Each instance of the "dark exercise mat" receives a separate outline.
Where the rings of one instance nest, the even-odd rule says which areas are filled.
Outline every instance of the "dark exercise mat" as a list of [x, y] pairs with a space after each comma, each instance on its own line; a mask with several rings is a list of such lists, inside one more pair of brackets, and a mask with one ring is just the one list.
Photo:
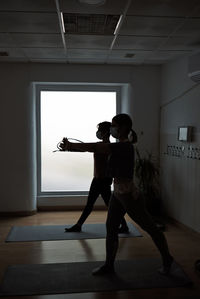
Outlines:
[[[92, 239], [106, 238], [106, 230], [105, 223], [99, 223], [95, 224], [84, 224], [82, 227], [82, 232], [65, 232], [65, 228], [71, 225], [49, 225], [27, 226], [16, 226], [12, 227], [6, 239], [6, 242], [15, 242], [38, 241], [69, 240]], [[142, 235], [132, 223], [128, 223], [130, 233], [126, 234], [120, 234], [119, 237], [141, 237]]]
[[191, 281], [178, 264], [173, 263], [171, 274], [167, 276], [159, 274], [158, 270], [161, 265], [161, 261], [158, 259], [153, 259], [141, 258], [139, 259], [122, 261], [116, 261], [116, 274], [101, 276], [92, 276], [92, 270], [102, 264], [104, 262], [85, 262], [67, 263], [45, 264], [12, 265], [7, 268], [0, 290], [0, 296], [29, 295], [58, 294], [108, 291], [129, 290], [143, 288], [162, 288], [181, 287], [191, 285]]

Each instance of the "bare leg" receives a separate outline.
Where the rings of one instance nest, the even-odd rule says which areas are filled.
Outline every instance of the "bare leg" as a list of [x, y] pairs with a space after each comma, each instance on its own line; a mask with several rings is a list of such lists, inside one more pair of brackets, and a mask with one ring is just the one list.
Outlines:
[[154, 243], [158, 249], [161, 255], [163, 263], [163, 274], [169, 272], [171, 265], [173, 261], [173, 257], [170, 255], [168, 246], [167, 241], [162, 231], [161, 232], [155, 224], [150, 215], [147, 211], [145, 205], [144, 200], [142, 197], [137, 200], [133, 200], [133, 198], [129, 197], [126, 198], [123, 198], [120, 200], [124, 207], [127, 211], [128, 215], [144, 230], [150, 235]]
[[104, 265], [98, 268], [93, 270], [93, 275], [102, 275], [109, 274], [114, 272], [114, 263], [118, 247], [118, 230], [120, 222], [125, 213], [125, 211], [123, 207], [119, 201], [112, 195], [109, 205], [108, 213], [107, 217], [106, 226], [107, 230], [106, 243], [106, 260]]
[[[101, 195], [107, 207], [108, 205], [109, 207], [109, 202], [111, 198], [111, 188], [109, 184], [108, 183], [108, 179], [109, 181], [108, 177], [106, 180], [105, 178], [105, 183], [103, 185], [101, 189]], [[120, 224], [118, 228], [118, 233], [129, 233], [129, 229], [126, 221], [123, 215], [121, 218]], [[111, 179], [111, 181], [110, 184], [112, 181]]]
[[127, 211], [128, 215], [137, 223], [141, 226], [141, 228], [148, 232], [159, 251], [162, 257], [163, 263], [163, 268], [161, 272], [163, 274], [168, 274], [170, 270], [171, 265], [173, 261], [173, 257], [170, 255], [167, 242], [165, 237], [163, 233], [159, 230], [146, 210], [143, 198], [139, 198], [138, 200], [134, 200], [134, 198], [129, 194], [128, 194], [115, 198], [113, 195], [110, 202], [107, 220], [107, 226], [106, 249], [106, 259], [105, 264], [101, 267], [94, 270], [93, 273], [95, 275], [100, 275], [109, 274], [114, 272], [114, 263], [118, 247], [118, 235], [116, 232], [120, 222], [121, 217], [124, 215], [125, 211]]
[[98, 179], [94, 178], [93, 179], [90, 188], [88, 197], [86, 206], [85, 207], [79, 219], [76, 224], [69, 228], [65, 228], [65, 231], [68, 232], [80, 232], [83, 224], [92, 211], [95, 203], [100, 193], [99, 183]]

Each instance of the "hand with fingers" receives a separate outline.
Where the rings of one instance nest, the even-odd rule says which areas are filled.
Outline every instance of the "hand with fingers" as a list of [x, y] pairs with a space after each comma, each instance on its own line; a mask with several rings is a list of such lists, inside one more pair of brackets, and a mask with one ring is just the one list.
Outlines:
[[66, 151], [64, 150], [69, 151], [70, 149], [70, 143], [66, 137], [65, 136], [62, 140], [62, 141], [59, 145], [59, 146], [61, 150], [62, 151]]

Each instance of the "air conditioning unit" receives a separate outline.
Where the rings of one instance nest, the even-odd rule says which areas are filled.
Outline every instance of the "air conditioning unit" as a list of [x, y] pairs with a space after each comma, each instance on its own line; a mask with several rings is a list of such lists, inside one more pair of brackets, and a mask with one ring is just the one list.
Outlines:
[[188, 70], [188, 75], [191, 79], [192, 80], [195, 82], [200, 82], [200, 53], [194, 55], [189, 57]]

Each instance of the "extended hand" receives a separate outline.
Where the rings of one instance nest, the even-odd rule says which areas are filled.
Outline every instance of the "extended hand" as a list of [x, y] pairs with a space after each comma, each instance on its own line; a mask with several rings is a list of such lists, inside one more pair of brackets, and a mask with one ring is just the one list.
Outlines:
[[66, 137], [64, 137], [62, 141], [59, 146], [60, 146], [60, 147], [63, 151], [68, 150], [66, 151], [70, 150], [70, 143]]

